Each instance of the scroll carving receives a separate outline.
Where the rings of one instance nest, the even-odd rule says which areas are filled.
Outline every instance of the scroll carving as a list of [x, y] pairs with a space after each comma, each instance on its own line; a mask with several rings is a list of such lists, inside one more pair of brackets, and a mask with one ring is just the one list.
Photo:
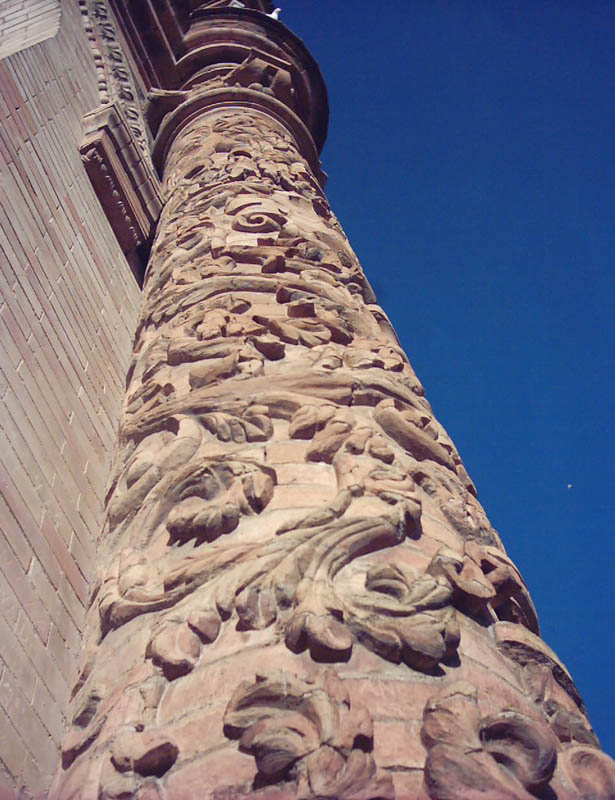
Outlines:
[[566, 747], [569, 743], [599, 747], [599, 743], [590, 725], [585, 708], [577, 688], [567, 670], [550, 648], [538, 637], [523, 627], [505, 622], [498, 622], [494, 628], [495, 639], [499, 649], [517, 665], [519, 676], [527, 694], [541, 710], [557, 738]]
[[503, 552], [493, 547], [482, 546], [471, 540], [464, 544], [463, 554], [442, 547], [433, 558], [428, 568], [429, 574], [447, 577], [453, 588], [453, 605], [469, 616], [481, 621], [495, 622], [499, 620], [510, 620], [523, 625], [533, 632], [538, 633], [538, 623], [536, 613], [527, 588], [516, 567]]

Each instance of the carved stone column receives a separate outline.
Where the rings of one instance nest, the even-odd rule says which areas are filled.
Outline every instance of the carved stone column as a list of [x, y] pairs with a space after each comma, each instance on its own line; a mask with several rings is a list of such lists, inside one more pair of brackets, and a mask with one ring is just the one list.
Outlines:
[[[100, 548], [101, 575], [92, 600], [81, 675], [74, 691], [74, 721], [64, 746], [54, 797], [67, 800], [230, 798], [372, 800], [379, 798], [608, 798], [615, 789], [614, 765], [599, 749], [571, 676], [540, 638], [530, 594], [487, 519], [452, 441], [434, 417], [423, 391], [322, 192], [310, 103], [298, 110], [294, 62], [253, 51], [238, 65], [196, 66], [182, 88], [159, 92], [150, 117], [157, 134], [153, 157], [164, 168], [164, 207], [150, 258]], [[257, 12], [237, 12], [228, 52], [242, 20], [258, 28]]]

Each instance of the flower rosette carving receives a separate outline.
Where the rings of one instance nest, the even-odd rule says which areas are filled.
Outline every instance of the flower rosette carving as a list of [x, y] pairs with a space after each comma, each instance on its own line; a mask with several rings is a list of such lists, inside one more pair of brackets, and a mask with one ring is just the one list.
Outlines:
[[372, 756], [373, 734], [371, 716], [363, 709], [354, 710], [342, 682], [332, 670], [327, 670], [315, 683], [281, 671], [255, 677], [256, 681], [245, 681], [239, 685], [231, 697], [224, 715], [224, 729], [227, 736], [239, 740], [239, 749], [254, 756], [258, 772], [255, 786], [281, 784], [293, 786], [295, 800], [393, 800], [394, 794], [391, 778], [378, 770]]
[[458, 682], [448, 686], [430, 700], [425, 707], [421, 737], [427, 752], [425, 767], [425, 783], [431, 800], [474, 800], [480, 796], [503, 800], [529, 800], [536, 797], [545, 797], [543, 793], [553, 776], [557, 760], [557, 740], [548, 726], [515, 710], [504, 710], [493, 716], [483, 717], [479, 712], [477, 689], [466, 682]]

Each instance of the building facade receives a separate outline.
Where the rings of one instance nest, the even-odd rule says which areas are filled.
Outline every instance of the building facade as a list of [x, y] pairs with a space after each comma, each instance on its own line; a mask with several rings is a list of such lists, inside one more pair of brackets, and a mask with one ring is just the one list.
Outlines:
[[2, 593], [2, 768], [5, 785], [22, 793], [66, 800], [224, 798], [559, 798], [615, 797], [615, 766], [599, 747], [573, 679], [542, 638], [528, 589], [485, 515], [458, 452], [437, 419], [325, 196], [319, 156], [327, 130], [327, 94], [318, 66], [266, 0], [146, 3], [128, 0], [6, 3], [0, 82], [2, 89], [2, 322], [3, 362]]

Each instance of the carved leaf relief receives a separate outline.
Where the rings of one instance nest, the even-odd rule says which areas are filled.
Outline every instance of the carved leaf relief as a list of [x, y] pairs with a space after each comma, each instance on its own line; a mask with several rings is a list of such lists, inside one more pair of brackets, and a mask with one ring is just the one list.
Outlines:
[[237, 687], [225, 711], [224, 722], [226, 736], [239, 739], [239, 749], [254, 756], [261, 784], [290, 783], [295, 786], [297, 800], [393, 800], [394, 794], [391, 778], [378, 770], [371, 754], [373, 743], [372, 720], [364, 710], [354, 710], [342, 682], [332, 670], [327, 670], [317, 682], [310, 682], [287, 673], [279, 672], [256, 677], [256, 682], [245, 681]]
[[425, 765], [425, 783], [432, 800], [471, 800], [480, 795], [506, 800], [529, 800], [533, 797], [540, 797], [552, 778], [557, 760], [557, 741], [547, 726], [514, 710], [505, 710], [494, 716], [481, 718], [478, 707], [477, 690], [469, 684], [460, 682], [450, 685], [430, 700], [425, 707], [421, 736], [428, 753]]

